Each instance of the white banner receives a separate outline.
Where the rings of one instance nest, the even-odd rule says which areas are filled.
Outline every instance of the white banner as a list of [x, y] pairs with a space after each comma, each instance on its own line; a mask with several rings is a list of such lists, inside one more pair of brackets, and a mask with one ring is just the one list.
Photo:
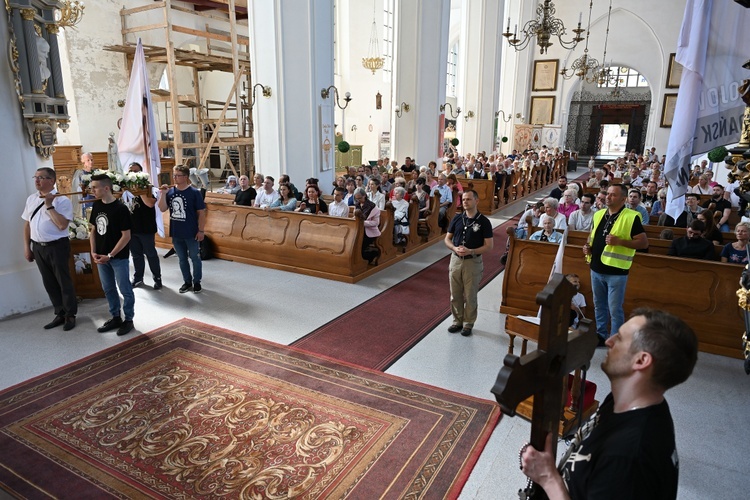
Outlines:
[[723, 0], [688, 0], [678, 43], [676, 59], [684, 68], [681, 80], [666, 157], [665, 174], [670, 184], [666, 212], [676, 219], [684, 208], [684, 196], [689, 186], [691, 156], [704, 153], [718, 146], [728, 145], [739, 141], [742, 128], [742, 118], [745, 107], [738, 90], [742, 81], [750, 75], [742, 66], [747, 58], [750, 45], [750, 11], [734, 2]]
[[[145, 172], [149, 173], [152, 185], [154, 185], [154, 193], [156, 197], [161, 167], [148, 74], [141, 39], [139, 38], [135, 53], [121, 126], [117, 144], [120, 161], [124, 168], [128, 170], [131, 163], [136, 162], [140, 164]], [[164, 236], [163, 220], [160, 211], [156, 209], [156, 219], [159, 236]]]

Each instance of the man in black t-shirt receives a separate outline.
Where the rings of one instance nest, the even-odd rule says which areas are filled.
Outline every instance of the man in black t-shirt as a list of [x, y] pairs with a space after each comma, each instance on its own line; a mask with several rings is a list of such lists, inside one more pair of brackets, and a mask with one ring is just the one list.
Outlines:
[[[156, 198], [149, 196], [136, 196], [133, 201], [131, 209], [132, 228], [131, 232], [130, 249], [133, 260], [134, 269], [132, 284], [133, 289], [143, 284], [145, 265], [144, 255], [148, 262], [154, 281], [153, 289], [158, 290], [162, 288], [160, 261], [155, 246], [155, 236], [157, 232], [156, 213], [155, 208]], [[134, 161], [129, 168], [129, 172], [142, 172], [142, 166]]]
[[648, 239], [643, 228], [639, 213], [624, 206], [628, 192], [626, 187], [620, 183], [607, 187], [607, 208], [598, 211], [594, 214], [592, 230], [588, 241], [582, 249], [590, 263], [591, 283], [597, 332], [599, 339], [599, 346], [604, 347], [604, 343], [610, 334], [614, 335], [625, 320], [623, 305], [628, 276], [636, 250], [648, 248]]
[[558, 186], [551, 191], [549, 197], [559, 200], [562, 198], [564, 192], [567, 188], [567, 176], [562, 176], [558, 178]]
[[716, 260], [716, 253], [713, 242], [703, 237], [706, 227], [704, 222], [696, 219], [687, 228], [686, 236], [679, 238], [673, 240], [668, 251], [668, 255], [680, 257], [707, 260]]
[[246, 175], [242, 175], [239, 180], [240, 190], [236, 193], [234, 203], [236, 205], [248, 206], [252, 206], [257, 194], [256, 190], [251, 186], [250, 187], [249, 179]]
[[710, 204], [714, 204], [713, 212], [721, 214], [721, 219], [716, 223], [722, 232], [728, 232], [729, 230], [728, 220], [731, 214], [731, 202], [724, 198], [724, 187], [720, 184], [716, 184], [713, 188], [713, 194], [711, 199], [703, 203], [703, 208], [710, 208]]
[[[109, 305], [110, 319], [97, 329], [101, 333], [117, 329], [117, 335], [126, 335], [133, 329], [134, 305], [134, 295], [129, 276], [129, 246], [132, 224], [130, 212], [125, 205], [112, 195], [112, 180], [105, 174], [92, 176], [90, 187], [97, 201], [94, 202], [89, 222], [91, 223], [90, 242], [92, 259], [97, 265], [101, 284]], [[124, 299], [123, 307], [124, 321], [121, 316], [120, 302], [118, 288]]]
[[448, 228], [445, 240], [446, 245], [452, 252], [449, 268], [449, 273], [453, 322], [447, 331], [454, 333], [461, 331], [461, 335], [466, 336], [472, 335], [472, 329], [477, 316], [477, 296], [479, 284], [483, 273], [482, 254], [493, 248], [493, 237], [492, 226], [488, 218], [477, 211], [478, 194], [473, 190], [468, 190], [463, 193], [462, 198], [463, 213], [455, 215]]
[[692, 329], [678, 318], [666, 312], [643, 308], [634, 311], [630, 319], [622, 325], [618, 333], [607, 340], [608, 353], [601, 366], [611, 383], [611, 391], [595, 415], [577, 432], [557, 470], [552, 451], [552, 434], [548, 434], [544, 452], [527, 445], [521, 450], [521, 468], [528, 477], [544, 490], [549, 498], [668, 500], [677, 498], [679, 464], [675, 441], [674, 425], [664, 392], [688, 379], [697, 361], [697, 339]]

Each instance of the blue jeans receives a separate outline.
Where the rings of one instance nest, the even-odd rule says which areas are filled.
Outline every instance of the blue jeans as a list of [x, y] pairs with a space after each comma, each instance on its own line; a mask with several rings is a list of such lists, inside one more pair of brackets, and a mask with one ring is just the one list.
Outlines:
[[121, 315], [120, 308], [120, 298], [118, 292], [118, 288], [124, 299], [123, 307], [124, 317], [125, 321], [134, 319], [134, 295], [130, 281], [129, 274], [129, 259], [112, 259], [104, 264], [97, 264], [101, 284], [109, 305], [109, 311], [112, 317], [117, 317]]
[[[183, 283], [200, 283], [202, 279], [202, 262], [200, 258], [199, 246], [199, 242], [193, 238], [174, 238], [173, 236], [172, 241], [174, 248], [179, 260], [179, 265], [183, 278]], [[190, 265], [188, 258], [192, 261], [192, 276]]]
[[618, 332], [620, 327], [624, 322], [624, 312], [623, 305], [628, 275], [615, 275], [601, 274], [591, 270], [591, 282], [595, 311], [595, 316], [597, 333], [600, 338], [605, 339], [609, 338], [608, 325], [611, 319], [611, 333], [614, 334]]

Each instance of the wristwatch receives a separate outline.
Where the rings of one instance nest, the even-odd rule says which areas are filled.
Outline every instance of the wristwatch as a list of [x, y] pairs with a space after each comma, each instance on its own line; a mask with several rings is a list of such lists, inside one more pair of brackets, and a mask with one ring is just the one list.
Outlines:
[[109, 254], [108, 252], [107, 256], [110, 260], [114, 258], [113, 257], [110, 252]]

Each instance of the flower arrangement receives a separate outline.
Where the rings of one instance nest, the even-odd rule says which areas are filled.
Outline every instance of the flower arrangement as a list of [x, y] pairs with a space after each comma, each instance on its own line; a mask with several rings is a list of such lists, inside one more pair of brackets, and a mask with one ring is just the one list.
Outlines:
[[106, 170], [95, 170], [90, 174], [83, 174], [80, 181], [82, 189], [87, 189], [91, 181], [91, 177], [94, 175], [106, 174], [112, 181], [113, 185], [112, 192], [117, 193], [127, 190], [143, 190], [149, 187], [151, 183], [148, 174], [144, 172], [130, 172], [122, 174]]
[[85, 219], [80, 217], [75, 217], [69, 224], [69, 239], [77, 239], [84, 240], [89, 238], [89, 223]]

